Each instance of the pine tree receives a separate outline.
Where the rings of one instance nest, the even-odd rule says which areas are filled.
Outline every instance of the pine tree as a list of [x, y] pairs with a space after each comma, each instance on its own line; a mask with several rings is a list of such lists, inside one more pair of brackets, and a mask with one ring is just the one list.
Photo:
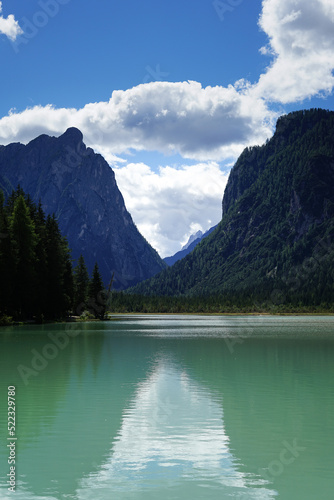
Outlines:
[[74, 270], [74, 293], [73, 310], [75, 315], [81, 315], [85, 308], [87, 303], [88, 297], [89, 275], [85, 263], [84, 259], [82, 255], [80, 255], [77, 265]]
[[38, 262], [37, 267], [37, 280], [36, 287], [38, 298], [38, 302], [36, 312], [36, 317], [37, 321], [42, 321], [45, 314], [47, 314], [48, 304], [48, 267], [47, 263], [46, 234], [46, 223], [45, 216], [40, 202], [37, 209], [33, 210], [33, 215], [37, 237], [36, 254]]
[[46, 242], [45, 242], [47, 266], [47, 300], [46, 309], [48, 317], [55, 318], [60, 318], [66, 316], [71, 307], [71, 299], [68, 295], [68, 278], [69, 280], [68, 272], [69, 250], [65, 239], [61, 235], [56, 218], [52, 215], [47, 217], [45, 229], [45, 233]]
[[32, 316], [36, 305], [36, 268], [37, 262], [36, 251], [37, 239], [35, 230], [35, 226], [30, 216], [29, 208], [27, 206], [23, 195], [21, 193], [14, 203], [13, 212], [9, 219], [9, 226], [12, 245], [14, 264], [13, 281], [15, 284], [15, 301], [14, 310], [18, 318], [27, 318]]
[[105, 314], [106, 306], [106, 296], [105, 289], [99, 269], [97, 263], [95, 263], [91, 280], [90, 279], [88, 290], [88, 307], [90, 312], [97, 318], [103, 319]]
[[9, 215], [10, 213], [11, 215], [14, 209], [15, 202], [18, 198], [20, 196], [26, 197], [25, 196], [23, 189], [18, 185], [16, 190], [13, 190], [11, 194], [8, 197], [6, 205]]
[[9, 230], [9, 222], [7, 212], [4, 205], [4, 197], [2, 191], [0, 191], [0, 275], [1, 279], [0, 294], [0, 315], [9, 313], [9, 310], [11, 306], [13, 293], [13, 281], [12, 277], [13, 273], [13, 255], [11, 245], [11, 240]]
[[68, 251], [66, 256], [65, 254], [65, 265], [64, 280], [63, 291], [65, 295], [66, 299], [67, 307], [68, 312], [73, 310], [74, 296], [74, 278], [73, 274], [72, 263], [69, 250], [67, 249]]

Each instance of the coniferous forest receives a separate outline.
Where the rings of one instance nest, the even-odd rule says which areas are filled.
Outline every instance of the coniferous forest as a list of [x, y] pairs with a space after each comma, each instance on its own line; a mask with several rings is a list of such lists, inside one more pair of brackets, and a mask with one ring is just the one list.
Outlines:
[[6, 202], [0, 190], [0, 274], [1, 278], [0, 297], [0, 323], [6, 323], [12, 320], [19, 321], [33, 320], [37, 322], [59, 320], [73, 314], [80, 315], [85, 311], [97, 318], [103, 317], [105, 312], [105, 303], [104, 286], [96, 263], [91, 280], [88, 273], [84, 260], [81, 256], [77, 265], [74, 269], [70, 251], [66, 239], [61, 235], [57, 221], [54, 215], [46, 216], [40, 204], [36, 205], [19, 186], [8, 198]]

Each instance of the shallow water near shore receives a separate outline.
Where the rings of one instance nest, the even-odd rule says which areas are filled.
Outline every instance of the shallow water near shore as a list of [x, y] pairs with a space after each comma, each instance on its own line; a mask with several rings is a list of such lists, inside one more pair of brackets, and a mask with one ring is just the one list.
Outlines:
[[[187, 499], [281, 499], [326, 500], [333, 497], [334, 428], [334, 316], [197, 316], [116, 316], [110, 322], [10, 327], [0, 329], [0, 366], [1, 382], [0, 405], [0, 499], [34, 500]], [[8, 491], [9, 455], [7, 421], [8, 386], [15, 386], [15, 493]]]

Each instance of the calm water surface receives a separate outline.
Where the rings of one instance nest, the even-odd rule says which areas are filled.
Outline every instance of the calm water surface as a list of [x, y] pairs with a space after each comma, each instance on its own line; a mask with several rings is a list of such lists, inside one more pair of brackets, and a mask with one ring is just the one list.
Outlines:
[[[0, 499], [33, 500], [126, 500], [152, 499], [166, 500], [242, 499], [331, 500], [334, 495], [334, 317], [122, 316], [109, 322], [5, 328], [0, 330]], [[16, 493], [8, 492], [7, 388], [16, 386]]]

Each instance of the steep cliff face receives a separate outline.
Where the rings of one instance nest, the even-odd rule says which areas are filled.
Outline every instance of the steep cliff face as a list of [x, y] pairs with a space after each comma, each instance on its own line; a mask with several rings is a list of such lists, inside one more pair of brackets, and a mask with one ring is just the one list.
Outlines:
[[170, 268], [135, 289], [139, 292], [176, 295], [227, 294], [234, 297], [256, 297], [262, 299], [270, 296], [277, 288], [296, 301], [334, 300], [334, 113], [321, 110], [310, 110], [293, 113], [279, 119], [275, 135], [262, 147], [247, 148], [239, 158], [231, 172], [223, 200], [223, 218], [215, 231], [196, 246], [193, 252]]
[[106, 284], [114, 271], [116, 277], [115, 288], [124, 288], [152, 276], [165, 267], [163, 261], [138, 231], [126, 209], [122, 195], [117, 186], [114, 173], [102, 156], [85, 146], [81, 132], [75, 128], [71, 128], [58, 138], [41, 135], [25, 146], [18, 143], [0, 147], [0, 187], [7, 196], [19, 184], [37, 203], [40, 199], [44, 210], [47, 214], [56, 213], [62, 233], [67, 238], [75, 260], [82, 252], [90, 272], [96, 260]]

